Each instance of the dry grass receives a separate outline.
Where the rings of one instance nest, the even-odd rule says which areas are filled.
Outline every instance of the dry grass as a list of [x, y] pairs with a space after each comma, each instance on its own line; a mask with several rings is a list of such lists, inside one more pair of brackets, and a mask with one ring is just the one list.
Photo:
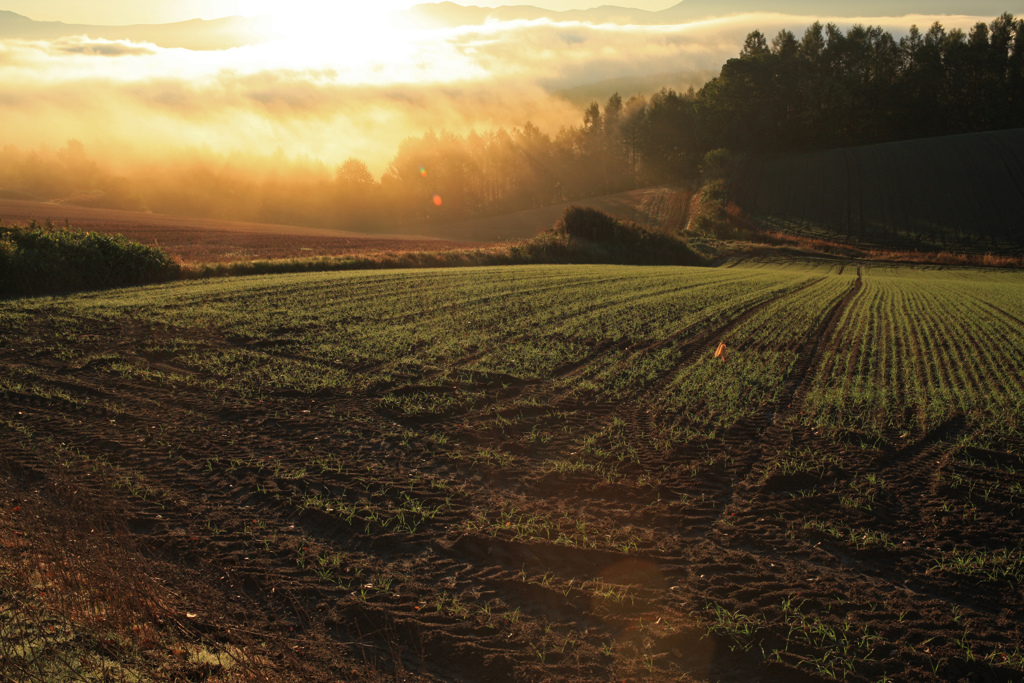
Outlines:
[[958, 265], [1009, 268], [1019, 268], [1024, 267], [1024, 257], [992, 254], [970, 254], [954, 253], [947, 251], [935, 252], [870, 250], [867, 254], [867, 258], [875, 260], [896, 261], [894, 262], [948, 265]]
[[[904, 250], [862, 249], [837, 242], [814, 238], [792, 235], [776, 231], [760, 230], [755, 228], [751, 230], [751, 240], [774, 246], [788, 247], [807, 252], [862, 259], [903, 263], [1011, 268], [1024, 268], [1024, 257], [993, 254], [968, 254], [945, 251], [934, 252], [928, 251]], [[750, 221], [749, 217], [737, 220]]]

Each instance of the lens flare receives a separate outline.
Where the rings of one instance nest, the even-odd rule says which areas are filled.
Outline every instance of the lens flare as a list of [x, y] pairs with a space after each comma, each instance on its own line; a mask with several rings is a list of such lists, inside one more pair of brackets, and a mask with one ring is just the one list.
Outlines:
[[424, 178], [428, 177], [427, 176], [427, 172], [425, 168], [421, 166], [420, 169], [420, 175]]
[[435, 206], [439, 207], [443, 205], [443, 201], [440, 195], [435, 194], [433, 198], [433, 202]]

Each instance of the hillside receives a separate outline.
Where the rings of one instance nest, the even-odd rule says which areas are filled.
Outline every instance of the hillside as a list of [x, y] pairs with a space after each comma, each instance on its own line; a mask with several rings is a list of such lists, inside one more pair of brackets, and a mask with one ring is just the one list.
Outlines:
[[[613, 23], [640, 25], [670, 25], [732, 15], [771, 12], [813, 17], [889, 17], [916, 14], [963, 14], [964, 3], [957, 0], [860, 0], [840, 3], [829, 3], [826, 11], [819, 0], [794, 0], [772, 3], [768, 8], [763, 0], [684, 0], [659, 12], [608, 5], [586, 9], [556, 11], [529, 5], [506, 5], [495, 7], [468, 6], [445, 2], [415, 5], [404, 13], [405, 17], [420, 24], [449, 27], [483, 24], [488, 21], [540, 20], [567, 21], [598, 24]], [[973, 0], [970, 10], [975, 14], [995, 16], [1007, 10], [1007, 4], [1001, 0]]]
[[971, 253], [1023, 254], [1024, 246], [1024, 128], [772, 157], [751, 157], [740, 162], [730, 189], [737, 203], [769, 229], [861, 245], [900, 249], [947, 250]]
[[192, 50], [221, 50], [264, 42], [269, 36], [264, 18], [235, 16], [211, 20], [196, 19], [164, 24], [146, 24], [123, 26], [108, 26], [73, 24], [56, 21], [36, 21], [13, 12], [0, 10], [0, 39], [51, 40], [73, 36], [86, 35], [91, 38], [115, 41], [123, 40], [153, 44], [167, 48], [182, 48]]

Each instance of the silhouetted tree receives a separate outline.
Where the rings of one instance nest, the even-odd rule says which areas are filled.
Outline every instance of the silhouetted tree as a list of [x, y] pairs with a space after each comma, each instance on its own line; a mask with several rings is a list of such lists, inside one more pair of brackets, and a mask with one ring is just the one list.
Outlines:
[[770, 52], [764, 35], [759, 31], [755, 30], [746, 37], [740, 56], [743, 58], [755, 57], [767, 54]]
[[379, 187], [365, 163], [355, 158], [348, 158], [336, 169], [334, 195], [336, 207], [337, 226], [351, 229], [364, 229], [376, 227], [380, 220], [380, 207]]

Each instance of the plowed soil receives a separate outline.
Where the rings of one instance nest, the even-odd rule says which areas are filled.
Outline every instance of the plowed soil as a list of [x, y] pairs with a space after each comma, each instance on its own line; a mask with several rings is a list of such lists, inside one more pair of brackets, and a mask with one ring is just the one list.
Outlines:
[[[200, 330], [176, 330], [139, 321], [82, 321], [73, 341], [82, 364], [53, 350], [69, 342], [61, 328], [41, 317], [32, 324], [32, 344], [0, 349], [0, 365], [34, 375], [33, 390], [0, 393], [3, 524], [31, 538], [34, 516], [61, 506], [115, 510], [127, 531], [115, 542], [132, 550], [136, 570], [153, 578], [168, 620], [186, 625], [207, 640], [245, 649], [253, 677], [300, 680], [589, 681], [599, 680], [850, 681], [1019, 681], [1024, 596], [1013, 578], [958, 573], [938, 568], [935, 560], [961, 546], [1017, 549], [1024, 536], [1020, 508], [978, 499], [969, 517], [943, 503], [961, 497], [933, 474], [1022, 479], [984, 466], [1020, 464], [1020, 450], [973, 452], [973, 466], [952, 458], [966, 421], [956, 418], [911, 444], [874, 446], [826, 441], [812, 431], [785, 427], [785, 414], [801, 410], [804, 380], [825, 362], [836, 323], [860, 280], [800, 348], [800, 361], [774, 409], [730, 429], [716, 441], [658, 449], [647, 438], [665, 417], [640, 400], [612, 404], [560, 393], [559, 384], [480, 376], [463, 386], [432, 385], [426, 377], [400, 391], [428, 396], [473, 389], [486, 395], [472, 411], [411, 417], [390, 412], [378, 401], [386, 385], [354, 395], [211, 392], [193, 381], [198, 373], [172, 354], [147, 354], [143, 349], [176, 339], [223, 352], [254, 342]], [[612, 426], [640, 455], [615, 484], [583, 471], [552, 471], [539, 465], [579, 446], [581, 434], [603, 435]], [[682, 349], [680, 363], [713, 349], [717, 338], [742, 316], [703, 336], [666, 340]], [[786, 472], [784, 458], [800, 450], [834, 457], [817, 472]], [[532, 396], [541, 407], [502, 427], [503, 405]], [[839, 485], [864, 482], [859, 505], [842, 500]], [[194, 672], [193, 680], [217, 679], [221, 671]], [[479, 456], [454, 460], [455, 445]]]
[[189, 264], [363, 254], [385, 252], [437, 251], [486, 246], [478, 242], [462, 242], [407, 235], [374, 235], [314, 228], [163, 215], [139, 212], [88, 208], [68, 205], [0, 199], [0, 221], [9, 225], [26, 225], [33, 220], [41, 222], [48, 220], [59, 226], [69, 223], [72, 228], [110, 234], [119, 234], [145, 245], [159, 247], [180, 262]]
[[50, 220], [59, 226], [68, 221], [74, 228], [117, 234], [150, 246], [158, 246], [186, 264], [381, 252], [430, 251], [483, 247], [502, 241], [528, 239], [553, 226], [569, 205], [577, 204], [592, 207], [619, 218], [673, 231], [685, 225], [688, 191], [672, 187], [656, 187], [625, 192], [506, 214], [443, 224], [398, 223], [384, 227], [379, 235], [303, 227], [241, 222], [84, 207], [71, 205], [0, 199], [0, 221], [9, 224], [26, 224], [32, 220]]

